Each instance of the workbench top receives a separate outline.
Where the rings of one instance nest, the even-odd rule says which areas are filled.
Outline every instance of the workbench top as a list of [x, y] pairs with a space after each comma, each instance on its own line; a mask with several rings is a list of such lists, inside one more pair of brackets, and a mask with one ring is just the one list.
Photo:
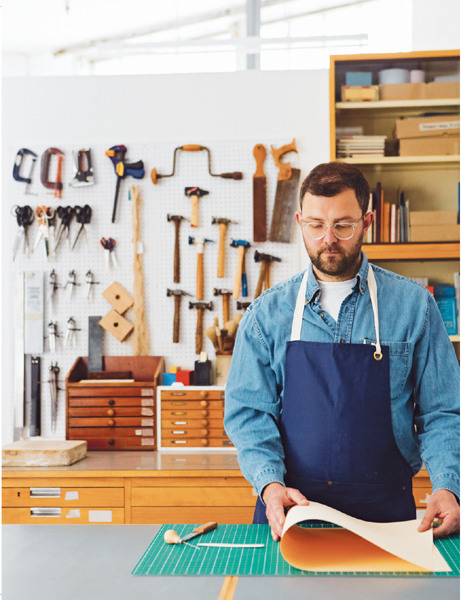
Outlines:
[[[160, 525], [84, 526], [59, 526], [8, 525], [3, 527], [3, 590], [6, 598], [18, 600], [48, 600], [52, 598], [113, 600], [165, 598], [183, 598], [189, 600], [218, 600], [224, 581], [222, 576], [198, 577], [168, 577], [132, 576], [131, 572], [158, 531]], [[239, 577], [232, 600], [252, 600], [259, 598], [274, 600], [290, 596], [294, 598], [320, 598], [324, 600], [409, 600], [459, 599], [459, 578], [370, 578], [348, 577], [335, 578], [321, 577], [307, 579], [294, 577]]]

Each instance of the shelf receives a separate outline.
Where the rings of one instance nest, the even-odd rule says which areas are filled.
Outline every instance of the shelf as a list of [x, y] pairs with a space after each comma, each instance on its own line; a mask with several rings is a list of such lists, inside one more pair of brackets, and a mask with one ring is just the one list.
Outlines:
[[459, 344], [460, 340], [460, 335], [450, 335], [449, 337], [452, 342], [458, 342]]
[[460, 258], [460, 246], [458, 242], [440, 242], [436, 243], [426, 242], [421, 243], [363, 244], [363, 249], [366, 255], [369, 260], [449, 260], [451, 259], [456, 260]]
[[343, 162], [350, 164], [373, 164], [378, 165], [401, 164], [441, 163], [455, 163], [460, 161], [460, 156], [458, 155], [442, 156], [421, 156], [411, 157], [404, 156], [374, 157], [352, 158], [337, 158], [336, 161]]
[[430, 99], [408, 100], [381, 101], [369, 102], [337, 102], [335, 105], [336, 109], [377, 109], [402, 108], [438, 107], [445, 106], [460, 106], [460, 98], [456, 99]]

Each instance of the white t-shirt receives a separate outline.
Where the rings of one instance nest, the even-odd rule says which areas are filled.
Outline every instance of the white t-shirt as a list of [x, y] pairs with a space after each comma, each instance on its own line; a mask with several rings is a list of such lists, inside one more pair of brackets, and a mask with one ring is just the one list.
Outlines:
[[340, 308], [343, 301], [350, 293], [352, 288], [355, 283], [355, 278], [350, 280], [337, 282], [329, 282], [317, 280], [321, 291], [320, 302], [321, 309], [328, 313], [336, 322], [337, 320]]

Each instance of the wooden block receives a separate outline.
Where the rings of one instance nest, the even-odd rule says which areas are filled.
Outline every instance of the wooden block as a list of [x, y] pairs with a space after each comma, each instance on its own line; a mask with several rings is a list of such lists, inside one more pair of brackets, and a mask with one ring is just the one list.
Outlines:
[[103, 317], [99, 323], [103, 328], [114, 336], [119, 342], [123, 342], [124, 339], [131, 333], [134, 328], [134, 326], [117, 312], [116, 310], [112, 310]]
[[43, 440], [39, 439], [37, 440], [24, 440], [12, 443], [2, 448], [2, 462], [3, 466], [68, 466], [86, 457], [87, 449], [87, 441], [63, 441]]
[[175, 374], [179, 371], [181, 371], [181, 367], [179, 366], [171, 366], [169, 369], [169, 373], [171, 374]]
[[123, 288], [119, 283], [115, 282], [107, 288], [102, 294], [104, 297], [113, 307], [119, 314], [122, 314], [128, 310], [134, 304], [134, 300]]

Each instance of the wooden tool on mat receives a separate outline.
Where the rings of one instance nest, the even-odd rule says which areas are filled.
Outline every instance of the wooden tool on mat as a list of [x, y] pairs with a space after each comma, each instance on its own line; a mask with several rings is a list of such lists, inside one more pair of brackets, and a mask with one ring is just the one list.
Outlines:
[[228, 224], [237, 224], [239, 223], [226, 218], [220, 218], [212, 217], [212, 224], [219, 224], [219, 241], [218, 260], [218, 264], [217, 277], [222, 279], [225, 275], [225, 242]]
[[275, 201], [269, 237], [269, 241], [276, 242], [290, 243], [292, 238], [295, 221], [295, 213], [301, 169], [292, 168], [290, 163], [282, 163], [280, 160], [283, 155], [289, 152], [297, 152], [294, 138], [292, 143], [285, 145], [278, 149], [271, 147], [271, 151], [279, 171]]
[[[216, 522], [209, 522], [205, 524], [197, 527], [193, 531], [182, 538], [173, 530], [169, 530], [165, 532], [164, 537], [164, 542], [171, 544], [182, 544], [184, 543], [192, 546], [192, 544], [188, 544], [188, 540], [190, 540], [196, 537], [212, 531], [216, 529], [218, 525]], [[200, 549], [195, 546], [192, 547]]]
[[281, 258], [280, 258], [267, 254], [259, 253], [256, 249], [254, 257], [255, 262], [261, 262], [261, 269], [259, 278], [255, 294], [255, 299], [261, 294], [263, 290], [263, 285], [266, 290], [271, 287], [270, 278], [270, 271], [271, 263], [275, 261], [281, 262]]
[[197, 261], [196, 284], [196, 296], [197, 300], [203, 300], [203, 296], [204, 264], [204, 251], [205, 243], [214, 243], [214, 241], [202, 237], [200, 238], [195, 238], [189, 235], [189, 245], [195, 244], [197, 247]]
[[202, 350], [203, 340], [203, 313], [205, 309], [213, 310], [213, 302], [206, 303], [202, 302], [189, 302], [189, 309], [196, 309], [197, 311], [196, 339], [196, 354], [200, 354]]
[[191, 296], [191, 294], [181, 290], [173, 290], [167, 289], [167, 296], [174, 296], [175, 305], [174, 312], [173, 340], [173, 343], [179, 343], [180, 318], [180, 310], [181, 300], [182, 296]]
[[253, 236], [254, 242], [265, 242], [267, 238], [267, 217], [266, 188], [267, 182], [263, 167], [266, 156], [266, 150], [263, 144], [257, 144], [253, 150], [253, 154], [256, 161], [256, 170], [253, 176]]
[[185, 217], [178, 215], [169, 215], [168, 213], [167, 218], [168, 222], [173, 221], [175, 226], [175, 234], [174, 257], [174, 283], [179, 283], [180, 281], [180, 231], [181, 220], [190, 220]]

